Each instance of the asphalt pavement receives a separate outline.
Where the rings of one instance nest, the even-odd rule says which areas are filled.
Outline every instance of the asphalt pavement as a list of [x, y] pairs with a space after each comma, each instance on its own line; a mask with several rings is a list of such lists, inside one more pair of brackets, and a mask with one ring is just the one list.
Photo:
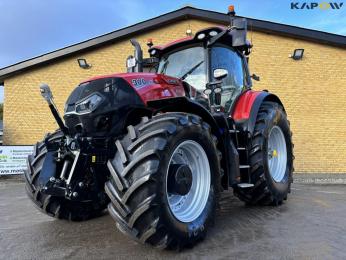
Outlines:
[[280, 207], [247, 207], [229, 192], [224, 193], [221, 200], [221, 209], [218, 211], [214, 226], [209, 231], [206, 239], [191, 249], [186, 249], [181, 252], [171, 251], [162, 251], [138, 244], [125, 236], [115, 228], [115, 224], [106, 211], [103, 217], [79, 223], [57, 220], [45, 215], [36, 209], [26, 195], [23, 182], [16, 180], [0, 180], [0, 259], [149, 259], [296, 259], [346, 259], [346, 185], [293, 184], [292, 191], [287, 201]]

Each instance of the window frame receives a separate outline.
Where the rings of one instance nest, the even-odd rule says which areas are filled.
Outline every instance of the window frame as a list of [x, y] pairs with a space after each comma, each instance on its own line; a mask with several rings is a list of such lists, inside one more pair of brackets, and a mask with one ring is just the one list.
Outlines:
[[[206, 74], [206, 83], [208, 83], [210, 78], [209, 71], [209, 57], [208, 50], [203, 42], [197, 42], [199, 43], [194, 43], [174, 49], [168, 52], [162, 53], [159, 58], [160, 60], [172, 54], [186, 49], [190, 49], [194, 47], [200, 47], [203, 49], [204, 55], [204, 67]], [[157, 73], [162, 74], [158, 72], [159, 67], [158, 65], [157, 72]], [[164, 74], [162, 75], [166, 75], [168, 74]]]
[[209, 64], [210, 62], [209, 71], [209, 78], [215, 80], [213, 76], [211, 64], [212, 62], [212, 49], [216, 47], [221, 47], [229, 50], [234, 52], [238, 55], [241, 60], [243, 73], [243, 89], [247, 89], [251, 88], [252, 84], [251, 79], [249, 75], [249, 72], [246, 60], [246, 58], [240, 51], [235, 48], [234, 48], [222, 43], [216, 43], [216, 44], [212, 46], [209, 50]]

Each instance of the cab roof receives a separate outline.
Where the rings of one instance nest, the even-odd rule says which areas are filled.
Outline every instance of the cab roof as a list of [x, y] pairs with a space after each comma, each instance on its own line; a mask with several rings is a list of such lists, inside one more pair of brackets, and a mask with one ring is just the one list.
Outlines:
[[[227, 28], [223, 26], [214, 26], [212, 27], [208, 27], [200, 30], [196, 32], [194, 36], [189, 36], [178, 39], [175, 40], [163, 45], [156, 45], [152, 47], [148, 50], [152, 57], [153, 56], [159, 56], [164, 53], [166, 53], [178, 48], [188, 45], [201, 42], [204, 41], [197, 38], [198, 35], [204, 33], [208, 36], [205, 37], [209, 37], [207, 32], [216, 31], [218, 34]], [[154, 55], [153, 52], [155, 49], [156, 53]]]

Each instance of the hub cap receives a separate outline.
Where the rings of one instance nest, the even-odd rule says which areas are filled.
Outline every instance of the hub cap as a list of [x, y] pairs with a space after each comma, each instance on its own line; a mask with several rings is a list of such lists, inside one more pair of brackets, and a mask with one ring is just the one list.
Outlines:
[[[169, 188], [167, 190], [167, 197], [170, 209], [175, 218], [182, 222], [191, 222], [198, 218], [204, 209], [206, 205], [209, 196], [211, 179], [210, 167], [207, 155], [201, 145], [196, 142], [191, 140], [188, 140], [181, 143], [174, 151], [169, 162], [166, 182], [168, 187], [172, 187], [173, 185], [168, 183], [169, 180], [172, 179], [171, 175], [177, 172], [172, 172], [172, 168], [181, 168], [181, 166], [178, 167], [174, 165], [183, 165], [183, 167], [190, 167], [188, 172], [185, 168], [184, 172], [190, 174], [191, 171], [192, 181], [188, 191], [180, 192], [175, 191]], [[188, 176], [183, 180], [189, 179]], [[186, 195], [179, 195], [184, 194]]]
[[192, 183], [192, 174], [191, 170], [189, 166], [185, 164], [170, 164], [169, 168], [168, 177], [168, 183], [167, 185], [168, 189], [168, 193], [172, 194], [171, 193], [179, 195], [186, 195], [190, 191]]
[[271, 130], [269, 134], [268, 143], [268, 163], [269, 171], [271, 176], [275, 182], [280, 182], [284, 179], [286, 170], [287, 162], [287, 150], [285, 138], [283, 133], [280, 127], [274, 126]]

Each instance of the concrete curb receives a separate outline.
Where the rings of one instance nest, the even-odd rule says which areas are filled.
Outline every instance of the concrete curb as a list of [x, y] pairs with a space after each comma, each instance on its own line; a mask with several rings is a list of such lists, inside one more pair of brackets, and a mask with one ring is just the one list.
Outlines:
[[341, 184], [346, 185], [346, 179], [335, 179], [317, 178], [295, 178], [294, 181], [294, 183], [303, 184]]
[[293, 177], [294, 177], [294, 183], [307, 184], [346, 184], [346, 175], [345, 173], [335, 174], [325, 174], [321, 173], [315, 174], [303, 174], [295, 173]]
[[24, 182], [24, 175], [22, 174], [18, 174], [14, 175], [0, 175], [0, 183], [1, 181], [8, 182]]

